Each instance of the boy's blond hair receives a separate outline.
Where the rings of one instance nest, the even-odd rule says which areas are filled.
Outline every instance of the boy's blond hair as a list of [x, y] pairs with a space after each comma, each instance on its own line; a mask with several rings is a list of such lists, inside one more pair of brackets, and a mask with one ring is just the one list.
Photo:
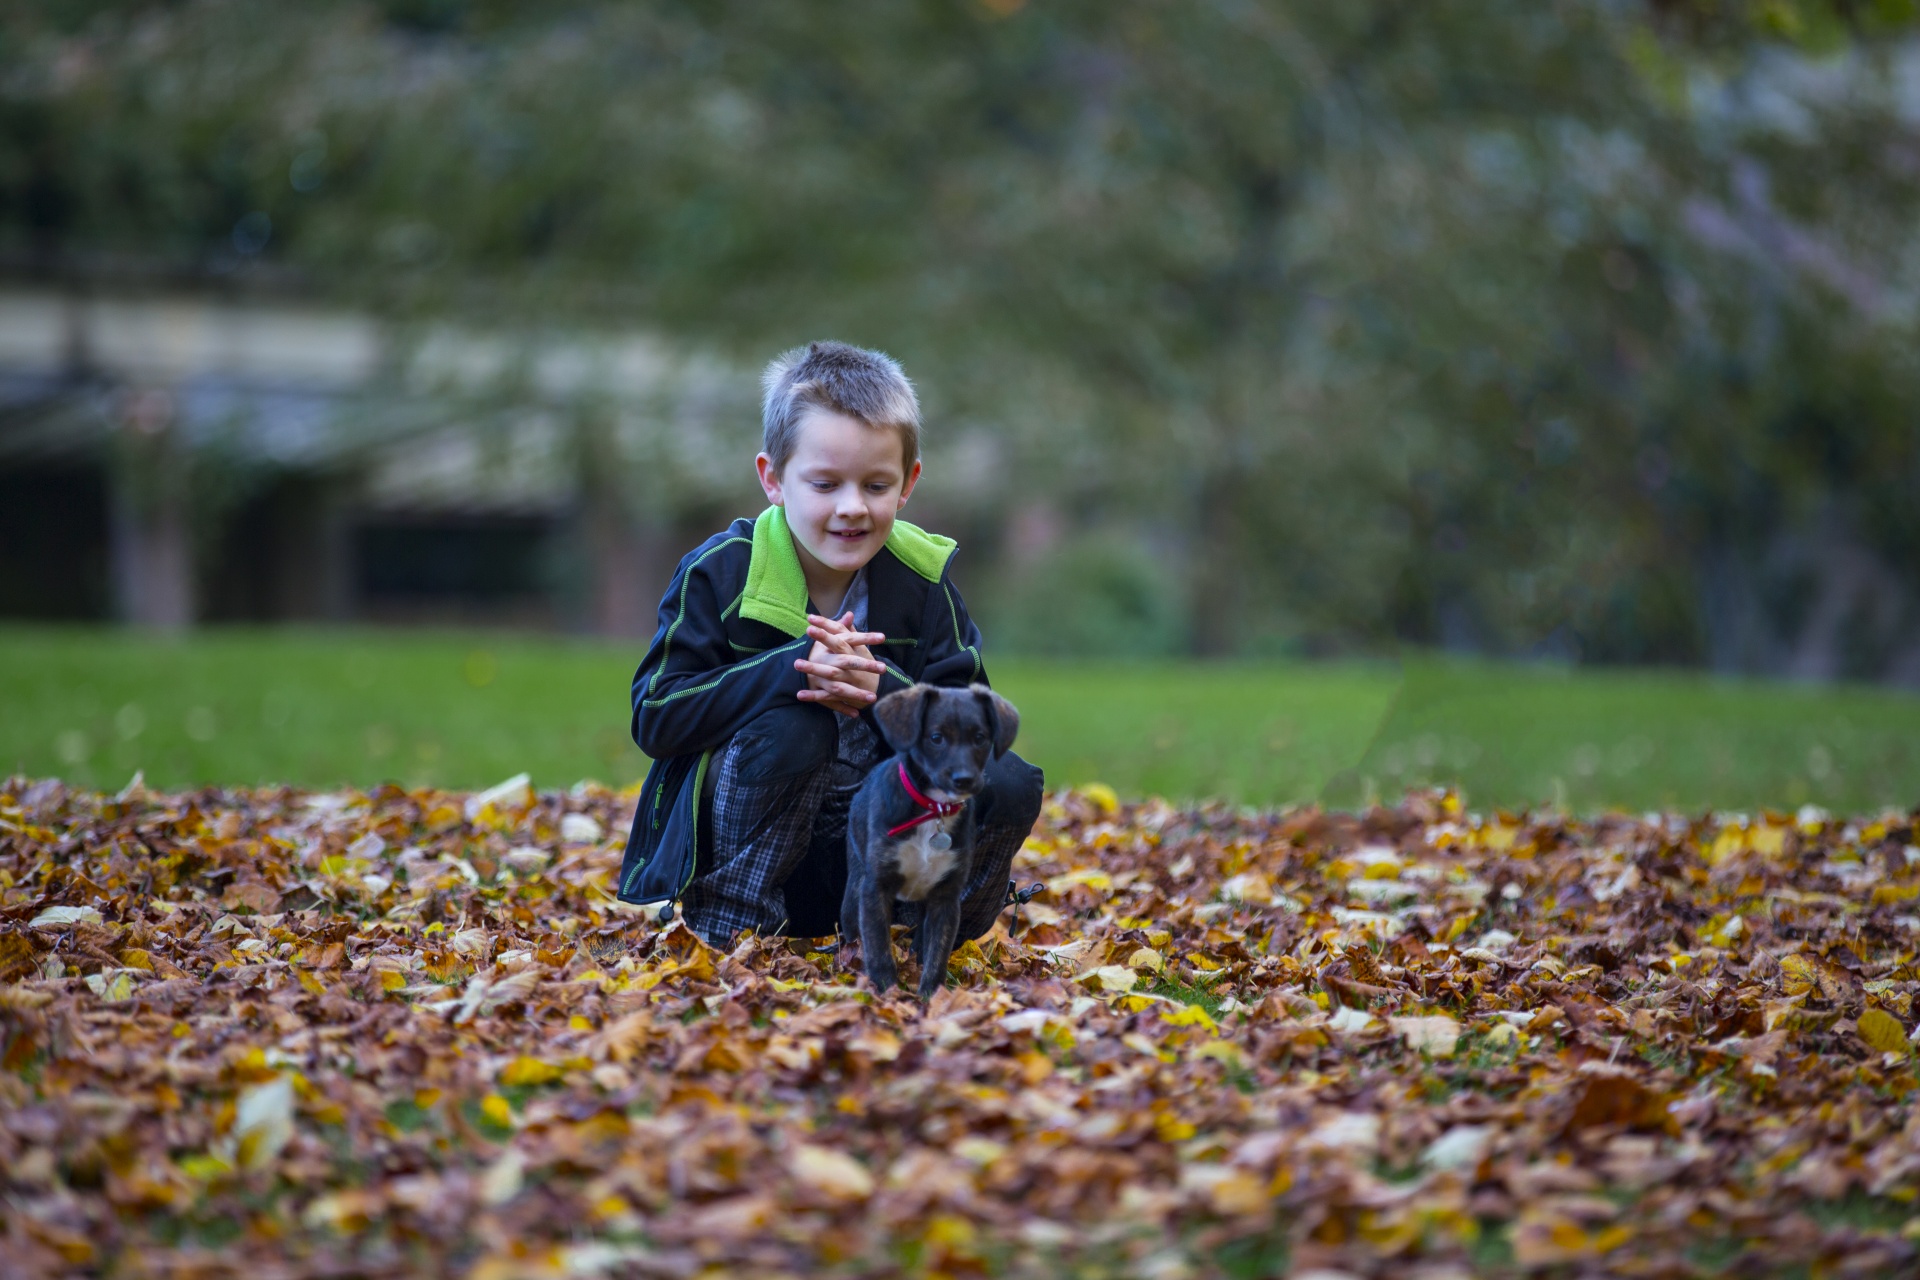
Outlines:
[[800, 422], [809, 408], [820, 408], [851, 417], [873, 427], [895, 429], [902, 440], [904, 472], [910, 473], [919, 456], [919, 406], [914, 389], [897, 362], [884, 353], [833, 341], [817, 341], [784, 353], [769, 364], [763, 375], [763, 447], [776, 474], [782, 474], [796, 447]]

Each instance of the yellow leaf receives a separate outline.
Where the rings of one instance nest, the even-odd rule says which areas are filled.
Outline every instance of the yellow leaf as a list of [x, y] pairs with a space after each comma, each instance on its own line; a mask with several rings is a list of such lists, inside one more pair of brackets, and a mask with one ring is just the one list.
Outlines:
[[1803, 957], [1797, 954], [1790, 954], [1779, 959], [1783, 975], [1783, 988], [1788, 996], [1804, 995], [1813, 990], [1817, 984], [1813, 966]]
[[1632, 1239], [1633, 1231], [1625, 1225], [1616, 1225], [1603, 1230], [1591, 1238], [1591, 1246], [1595, 1252], [1604, 1254], [1620, 1247]]
[[1132, 990], [1138, 979], [1138, 973], [1126, 967], [1114, 965], [1098, 967], [1077, 975], [1074, 981], [1103, 991], [1124, 993]]
[[1164, 1062], [1172, 1062], [1177, 1060], [1177, 1056], [1170, 1051], [1164, 1050], [1146, 1037], [1136, 1032], [1131, 1032], [1122, 1036], [1121, 1043], [1137, 1052]]
[[401, 990], [408, 985], [406, 975], [398, 971], [392, 970], [382, 970], [380, 974], [380, 982], [384, 991], [393, 992]]
[[1907, 1053], [1910, 1047], [1906, 1032], [1899, 1020], [1881, 1009], [1869, 1008], [1862, 1013], [1857, 1024], [1859, 1035], [1867, 1044], [1884, 1053]]
[[499, 1093], [489, 1093], [482, 1101], [480, 1109], [484, 1118], [495, 1126], [502, 1128], [513, 1128], [513, 1115], [507, 1100]]
[[1706, 860], [1712, 865], [1716, 865], [1735, 854], [1744, 851], [1748, 844], [1747, 834], [1742, 828], [1730, 827], [1721, 831], [1712, 844], [1705, 852]]
[[500, 1073], [500, 1084], [507, 1086], [535, 1086], [553, 1083], [561, 1078], [563, 1071], [560, 1067], [526, 1056], [520, 1056], [512, 1060]]
[[1266, 1213], [1270, 1204], [1264, 1183], [1249, 1172], [1235, 1171], [1212, 1185], [1207, 1192], [1213, 1211], [1224, 1216], [1248, 1216]]
[[1222, 898], [1231, 901], [1239, 901], [1257, 905], [1271, 905], [1275, 899], [1273, 887], [1267, 876], [1257, 872], [1245, 872], [1230, 878], [1221, 884], [1219, 893]]
[[1163, 972], [1165, 965], [1164, 958], [1154, 950], [1142, 947], [1134, 951], [1127, 959], [1127, 967], [1138, 970], [1146, 970], [1157, 973]]
[[237, 1163], [244, 1169], [259, 1169], [271, 1162], [293, 1137], [294, 1086], [290, 1080], [282, 1078], [244, 1090], [236, 1101], [234, 1129]]
[[936, 1215], [927, 1225], [926, 1238], [928, 1243], [955, 1253], [970, 1253], [977, 1236], [976, 1227], [967, 1219], [951, 1214]]
[[1173, 1143], [1183, 1142], [1193, 1137], [1197, 1131], [1196, 1126], [1176, 1116], [1170, 1112], [1163, 1112], [1155, 1117], [1155, 1134], [1162, 1142]]
[[1119, 799], [1113, 788], [1103, 783], [1093, 782], [1083, 785], [1079, 790], [1080, 795], [1092, 803], [1104, 816], [1110, 816], [1117, 812], [1119, 805]]
[[1216, 1040], [1207, 1042], [1193, 1052], [1193, 1057], [1198, 1058], [1210, 1058], [1219, 1061], [1230, 1070], [1245, 1070], [1248, 1066], [1247, 1056], [1239, 1046], [1228, 1040]]
[[1221, 1032], [1217, 1023], [1200, 1004], [1190, 1004], [1176, 1012], [1166, 1012], [1161, 1015], [1164, 1022], [1176, 1026], [1194, 1026], [1201, 1027], [1216, 1035]]

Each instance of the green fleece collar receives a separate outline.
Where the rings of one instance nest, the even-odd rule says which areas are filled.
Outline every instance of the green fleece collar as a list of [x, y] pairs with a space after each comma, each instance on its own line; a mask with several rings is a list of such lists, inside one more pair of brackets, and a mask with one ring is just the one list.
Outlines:
[[[796, 638], [806, 633], [807, 591], [802, 570], [783, 508], [771, 505], [756, 518], [746, 583], [739, 615], [759, 621]], [[957, 545], [951, 538], [929, 533], [905, 521], [896, 521], [884, 547], [906, 566], [933, 583], [939, 581]]]

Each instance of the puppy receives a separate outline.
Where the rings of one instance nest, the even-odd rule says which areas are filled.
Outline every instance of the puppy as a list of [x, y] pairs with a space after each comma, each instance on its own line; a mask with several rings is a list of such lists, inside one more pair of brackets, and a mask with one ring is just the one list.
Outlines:
[[859, 938], [866, 972], [876, 991], [885, 992], [899, 983], [890, 934], [895, 899], [924, 903], [924, 915], [916, 936], [921, 972], [917, 995], [925, 1002], [943, 984], [959, 927], [961, 896], [972, 871], [975, 833], [972, 799], [983, 786], [988, 763], [1010, 749], [1018, 729], [1018, 714], [1006, 700], [981, 683], [958, 689], [918, 684], [878, 700], [873, 711], [884, 741], [897, 753], [875, 767], [852, 798], [848, 830], [848, 877], [839, 921], [843, 943]]

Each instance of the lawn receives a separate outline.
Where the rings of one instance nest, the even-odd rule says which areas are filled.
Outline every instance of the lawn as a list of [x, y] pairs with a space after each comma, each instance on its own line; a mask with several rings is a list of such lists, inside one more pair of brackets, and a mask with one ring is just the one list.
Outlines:
[[[1402, 663], [1108, 664], [995, 660], [994, 681], [1024, 712], [1020, 750], [1061, 783], [1107, 782], [1122, 794], [1274, 804], [1322, 798], [1348, 806], [1422, 782], [1455, 782], [1474, 804], [1517, 806], [1545, 799], [1584, 811], [1605, 807], [1751, 808], [1809, 803], [1848, 810], [1920, 802], [1920, 696], [1881, 689], [1722, 681], [1691, 674], [1444, 662], [1422, 657]], [[0, 627], [0, 769], [116, 789], [139, 769], [155, 787], [232, 784], [483, 786], [526, 769], [541, 787], [565, 787], [584, 777], [624, 785], [642, 774], [646, 762], [626, 737], [626, 691], [641, 645], [494, 633], [213, 629], [173, 642], [109, 630]]]
[[1674, 671], [1602, 670], [1427, 660], [1409, 661], [1393, 708], [1358, 765], [1328, 788], [1329, 801], [1352, 803], [1371, 789], [1392, 798], [1411, 782], [1458, 781], [1473, 801], [1509, 805], [1548, 800], [1582, 813], [1605, 807], [1757, 810], [1814, 804], [1838, 811], [1920, 806], [1920, 695], [1882, 688], [1731, 680]]

